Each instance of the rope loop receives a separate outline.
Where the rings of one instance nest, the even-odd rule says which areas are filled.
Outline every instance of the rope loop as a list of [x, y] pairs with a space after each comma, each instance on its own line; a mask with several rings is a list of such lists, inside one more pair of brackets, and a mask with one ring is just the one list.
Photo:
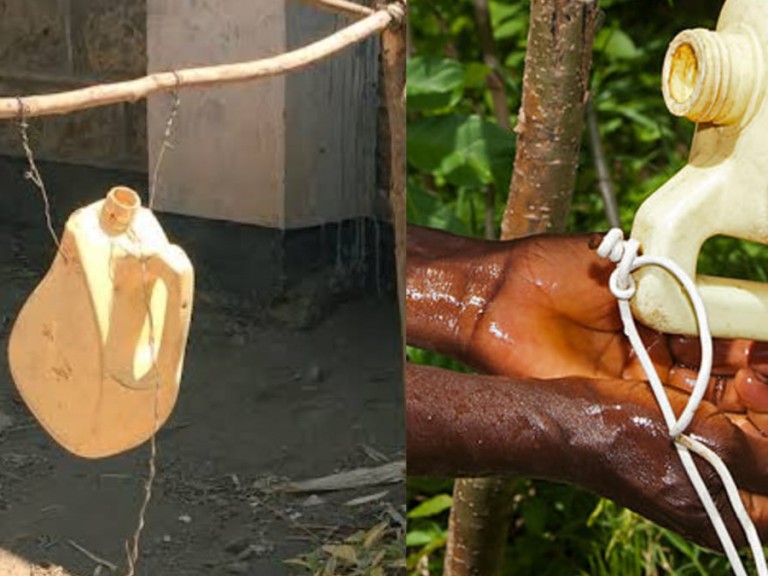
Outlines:
[[618, 300], [627, 301], [633, 297], [636, 291], [636, 285], [633, 277], [628, 274], [622, 274], [617, 267], [617, 269], [613, 271], [609, 279], [609, 287], [612, 293]]
[[604, 237], [601, 243], [597, 249], [597, 254], [602, 258], [607, 258], [616, 263], [620, 261], [624, 253], [624, 236], [622, 230], [618, 228], [612, 228]]
[[405, 3], [398, 1], [386, 4], [384, 8], [389, 14], [392, 18], [391, 26], [396, 27], [400, 26], [404, 21], [406, 17], [406, 7]]

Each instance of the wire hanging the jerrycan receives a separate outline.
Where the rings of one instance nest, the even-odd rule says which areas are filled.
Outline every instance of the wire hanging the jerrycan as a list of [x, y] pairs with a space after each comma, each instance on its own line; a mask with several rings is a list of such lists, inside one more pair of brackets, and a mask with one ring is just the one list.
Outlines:
[[[768, 105], [765, 97], [768, 56], [768, 3], [763, 0], [727, 0], [722, 8], [716, 30], [694, 29], [681, 32], [670, 44], [663, 67], [662, 86], [665, 102], [672, 113], [697, 122], [688, 164], [645, 201], [635, 216], [631, 237], [640, 242], [642, 254], [670, 258], [695, 279], [707, 311], [713, 336], [768, 340], [768, 285], [764, 283], [696, 275], [698, 255], [704, 242], [713, 236], [722, 235], [768, 244]], [[662, 270], [650, 268], [637, 272], [637, 292], [632, 301], [633, 314], [645, 324], [664, 332], [693, 335], [697, 333], [696, 322], [686, 296], [678, 283]]]
[[9, 343], [9, 362], [13, 380], [30, 410], [56, 441], [76, 455], [93, 458], [112, 455], [144, 443], [168, 419], [177, 399], [193, 303], [194, 275], [191, 263], [182, 249], [170, 243], [151, 210], [142, 207], [137, 193], [126, 187], [115, 187], [103, 199], [74, 212], [67, 221], [59, 250], [49, 271], [25, 303], [14, 324]]

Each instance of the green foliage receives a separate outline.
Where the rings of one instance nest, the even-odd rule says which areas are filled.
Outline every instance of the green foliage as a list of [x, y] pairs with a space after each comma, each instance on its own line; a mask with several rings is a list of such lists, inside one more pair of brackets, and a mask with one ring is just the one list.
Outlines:
[[[514, 153], [514, 134], [500, 128], [492, 113], [491, 98], [486, 86], [486, 79], [490, 71], [477, 47], [472, 3], [466, 1], [444, 2], [412, 4], [410, 18], [418, 53], [408, 63], [407, 103], [409, 112], [407, 138], [408, 155], [407, 208], [409, 222], [443, 228], [461, 234], [479, 235], [482, 231], [489, 188], [494, 192], [494, 221], [499, 225], [506, 190], [509, 184]], [[527, 28], [527, 6], [521, 3], [490, 2], [495, 37], [514, 49], [504, 63], [512, 69], [521, 66]], [[506, 68], [501, 71], [507, 93], [519, 97], [521, 75]]]
[[409, 60], [407, 64], [407, 106], [410, 111], [424, 111], [450, 109], [458, 103], [463, 96], [465, 76], [465, 70], [462, 64], [454, 60], [429, 57], [416, 57]]
[[484, 195], [479, 193], [489, 186], [502, 190], [508, 188], [514, 147], [514, 136], [502, 129], [491, 119], [468, 108], [465, 103], [484, 93], [484, 83], [489, 70], [482, 62], [461, 62], [455, 59], [425, 55], [411, 58], [408, 63], [407, 99], [409, 115], [407, 141], [409, 172], [407, 181], [408, 193], [407, 211], [410, 222], [446, 229], [456, 233], [473, 235], [478, 234], [485, 207]]
[[480, 189], [489, 184], [495, 184], [501, 189], [505, 189], [509, 183], [511, 167], [511, 152], [514, 146], [514, 138], [512, 134], [502, 129], [498, 125], [479, 116], [450, 113], [437, 116], [429, 116], [416, 119], [409, 123], [407, 136], [408, 160], [413, 167], [423, 172], [428, 172], [440, 183], [466, 190]]
[[430, 573], [440, 573], [447, 536], [448, 510], [451, 501], [452, 481], [432, 478], [408, 478], [407, 489], [409, 508], [406, 544], [408, 552], [407, 567], [410, 574], [416, 574], [426, 567]]
[[[414, 2], [409, 5], [413, 55], [408, 65], [408, 221], [467, 235], [481, 236], [489, 196], [497, 235], [514, 157], [514, 135], [498, 128], [486, 79], [489, 70], [480, 51], [472, 1], [468, 0], [437, 0], [433, 2]], [[595, 42], [591, 89], [601, 135], [618, 195], [624, 229], [628, 230], [638, 205], [685, 164], [694, 126], [669, 115], [660, 92], [660, 74], [665, 48], [680, 29], [712, 25], [721, 7], [720, 0], [600, 0], [605, 17]], [[704, 550], [610, 502], [570, 486], [520, 479], [508, 545], [507, 573], [518, 575], [717, 575], [730, 573], [723, 557]], [[407, 540], [409, 574], [441, 573], [452, 483], [446, 480], [411, 478], [408, 482], [409, 524]], [[528, 1], [490, 1], [493, 33], [502, 65], [501, 73], [514, 126], [519, 107], [528, 21]], [[719, 237], [706, 243], [699, 265], [701, 272], [767, 281], [764, 247]], [[571, 232], [608, 229], [591, 156], [584, 144], [569, 224]], [[464, 370], [458, 363], [446, 358], [409, 348], [410, 360]]]
[[417, 518], [422, 518], [434, 516], [439, 514], [451, 508], [452, 502], [452, 497], [446, 494], [439, 494], [423, 502], [411, 510], [408, 514], [408, 518], [412, 519]]

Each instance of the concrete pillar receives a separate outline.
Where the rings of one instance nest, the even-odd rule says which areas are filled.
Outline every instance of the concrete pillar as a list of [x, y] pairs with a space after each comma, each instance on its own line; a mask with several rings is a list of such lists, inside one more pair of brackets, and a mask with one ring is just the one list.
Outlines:
[[[373, 39], [300, 73], [220, 88], [184, 91], [174, 131], [174, 149], [166, 154], [155, 207], [172, 212], [284, 228], [304, 227], [372, 214], [375, 186], [377, 91], [377, 39]], [[325, 36], [349, 23], [346, 18], [325, 13], [296, 0], [147, 0], [147, 54], [149, 71], [249, 60], [279, 54]], [[172, 99], [168, 94], [152, 97], [148, 104], [149, 177], [160, 147]]]

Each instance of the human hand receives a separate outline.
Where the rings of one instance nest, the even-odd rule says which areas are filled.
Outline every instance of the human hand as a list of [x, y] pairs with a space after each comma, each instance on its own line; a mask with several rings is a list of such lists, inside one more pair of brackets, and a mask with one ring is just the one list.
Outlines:
[[[647, 379], [623, 332], [616, 300], [608, 288], [608, 279], [615, 265], [598, 257], [595, 250], [601, 236], [538, 236], [510, 242], [492, 242], [458, 237], [437, 231], [411, 226], [408, 231], [407, 286], [407, 336], [409, 344], [445, 353], [486, 373], [512, 377], [543, 378], [581, 377], [611, 379], [643, 380]], [[768, 434], [768, 344], [744, 340], [715, 340], [712, 376], [706, 398], [749, 433]], [[639, 326], [640, 332], [663, 383], [686, 392], [692, 388], [699, 360], [699, 338], [670, 336]]]

